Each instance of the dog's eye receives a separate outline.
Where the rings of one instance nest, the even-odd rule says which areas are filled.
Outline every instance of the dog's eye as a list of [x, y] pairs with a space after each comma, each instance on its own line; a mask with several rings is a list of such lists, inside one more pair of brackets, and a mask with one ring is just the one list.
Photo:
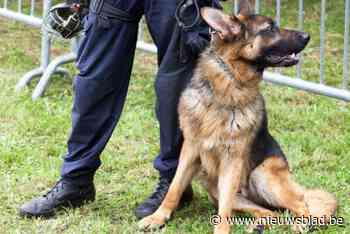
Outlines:
[[272, 25], [270, 25], [266, 27], [260, 31], [260, 33], [265, 34], [267, 34], [275, 31], [277, 29]]

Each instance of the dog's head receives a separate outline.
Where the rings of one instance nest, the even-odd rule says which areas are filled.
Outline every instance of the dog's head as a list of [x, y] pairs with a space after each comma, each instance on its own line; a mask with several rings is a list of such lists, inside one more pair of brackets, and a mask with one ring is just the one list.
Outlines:
[[255, 15], [248, 0], [241, 0], [239, 4], [239, 11], [238, 15], [228, 15], [219, 10], [207, 7], [201, 9], [201, 13], [203, 18], [215, 32], [213, 42], [215, 44], [223, 50], [229, 50], [229, 46], [236, 48], [235, 56], [247, 61], [263, 69], [267, 67], [286, 67], [296, 65], [299, 60], [297, 54], [301, 52], [306, 46], [310, 38], [309, 34], [302, 32], [280, 28], [277, 25], [271, 18], [259, 15]]

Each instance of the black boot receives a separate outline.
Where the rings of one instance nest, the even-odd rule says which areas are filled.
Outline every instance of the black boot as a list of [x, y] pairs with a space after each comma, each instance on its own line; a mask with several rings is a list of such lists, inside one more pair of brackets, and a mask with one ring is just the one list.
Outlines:
[[[167, 193], [171, 182], [172, 181], [166, 178], [160, 178], [160, 180], [156, 188], [154, 193], [136, 208], [135, 213], [136, 217], [140, 219], [150, 215], [154, 213], [158, 208], [164, 199]], [[181, 199], [178, 207], [181, 208], [185, 203], [190, 202], [193, 198], [193, 191], [191, 186], [188, 186], [184, 192]]]
[[95, 197], [95, 188], [93, 182], [88, 183], [88, 184], [83, 186], [75, 185], [63, 180], [59, 180], [56, 184], [48, 193], [42, 196], [35, 198], [28, 202], [24, 204], [20, 207], [19, 212], [22, 217], [50, 217], [54, 215], [56, 210], [60, 208], [71, 207], [77, 207], [82, 205], [87, 202], [94, 201]]

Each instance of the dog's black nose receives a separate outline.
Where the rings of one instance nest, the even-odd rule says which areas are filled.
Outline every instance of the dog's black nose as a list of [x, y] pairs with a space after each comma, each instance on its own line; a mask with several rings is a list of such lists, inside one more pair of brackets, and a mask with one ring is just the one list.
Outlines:
[[299, 34], [299, 36], [300, 40], [301, 40], [305, 43], [307, 43], [310, 39], [310, 35], [307, 33], [302, 32], [302, 33]]

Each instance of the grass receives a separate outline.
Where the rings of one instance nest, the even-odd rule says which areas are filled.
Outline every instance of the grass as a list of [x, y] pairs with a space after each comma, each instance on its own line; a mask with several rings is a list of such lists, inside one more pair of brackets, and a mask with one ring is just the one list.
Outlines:
[[[17, 215], [17, 208], [24, 202], [48, 190], [57, 180], [61, 163], [61, 157], [66, 152], [65, 143], [70, 127], [70, 112], [72, 100], [71, 80], [55, 77], [46, 95], [37, 102], [31, 102], [30, 95], [37, 80], [21, 93], [14, 93], [15, 84], [26, 71], [38, 66], [39, 45], [40, 37], [37, 31], [21, 24], [0, 19], [0, 165], [0, 233], [137, 233], [136, 224], [137, 220], [133, 215], [133, 210], [152, 190], [157, 181], [157, 173], [152, 166], [152, 161], [159, 149], [158, 143], [159, 131], [154, 112], [154, 102], [153, 77], [156, 70], [156, 60], [154, 56], [138, 52], [136, 58], [127, 101], [122, 117], [115, 132], [102, 156], [103, 164], [96, 175], [97, 199], [94, 203], [75, 210], [61, 211], [55, 218], [47, 220], [38, 219], [34, 220], [22, 219]], [[316, 233], [350, 233], [350, 199], [350, 115], [349, 104], [328, 98], [307, 93], [289, 88], [263, 84], [262, 88], [267, 104], [272, 134], [277, 138], [287, 155], [296, 180], [308, 187], [321, 187], [335, 194], [339, 202], [338, 216], [344, 217], [346, 224], [342, 226], [333, 226]], [[216, 212], [208, 199], [207, 194], [200, 186], [194, 183], [196, 200], [190, 206], [177, 212], [166, 228], [164, 232], [177, 234], [190, 233], [210, 233], [212, 229], [208, 218]], [[337, 86], [341, 83], [342, 30], [343, 26], [341, 17], [343, 9], [341, 4], [329, 1], [327, 23], [329, 31], [327, 35], [327, 58], [326, 71], [328, 83]], [[309, 0], [305, 8], [307, 18], [306, 31], [311, 32], [313, 39], [305, 53], [304, 72], [305, 79], [316, 80], [318, 75], [318, 35], [319, 1]], [[282, 9], [283, 25], [295, 25], [295, 1], [291, 1]], [[58, 42], [52, 54], [57, 55], [66, 49], [66, 45]], [[289, 230], [275, 226], [269, 233], [289, 233]], [[232, 233], [243, 233], [245, 228], [237, 226]], [[263, 12], [269, 12], [268, 7], [271, 1], [266, 1]], [[295, 69], [288, 69], [285, 73], [293, 74]], [[71, 64], [68, 68], [74, 73], [74, 69]]]

